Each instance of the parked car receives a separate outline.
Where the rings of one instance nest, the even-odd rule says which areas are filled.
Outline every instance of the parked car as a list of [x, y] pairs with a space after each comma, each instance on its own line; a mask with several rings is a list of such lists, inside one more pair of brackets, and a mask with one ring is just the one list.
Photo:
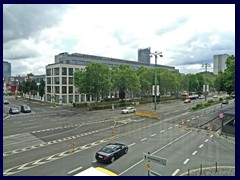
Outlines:
[[31, 112], [31, 108], [26, 104], [22, 104], [20, 108], [21, 108], [21, 112], [26, 113], [30, 113]]
[[9, 114], [19, 114], [20, 112], [18, 108], [14, 107], [13, 107], [9, 109]]
[[191, 99], [186, 99], [185, 98], [184, 103], [191, 103]]
[[205, 96], [204, 95], [200, 95], [199, 98], [200, 99], [205, 99]]
[[128, 147], [126, 145], [119, 143], [110, 143], [104, 146], [96, 153], [95, 157], [98, 162], [104, 162], [113, 163], [114, 161], [122, 156], [128, 152]]
[[228, 100], [224, 100], [223, 99], [222, 104], [228, 104], [229, 103]]
[[133, 113], [136, 112], [136, 108], [134, 107], [128, 107], [124, 109], [120, 112], [123, 114]]
[[213, 98], [218, 98], [218, 95], [214, 95]]
[[8, 100], [4, 100], [3, 103], [4, 104], [9, 104], [9, 101]]

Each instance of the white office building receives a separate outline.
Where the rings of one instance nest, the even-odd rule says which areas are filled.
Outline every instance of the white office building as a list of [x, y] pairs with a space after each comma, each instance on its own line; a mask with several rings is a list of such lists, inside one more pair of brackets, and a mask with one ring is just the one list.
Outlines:
[[215, 55], [213, 56], [214, 60], [213, 64], [214, 68], [213, 66], [213, 72], [214, 74], [218, 74], [220, 72], [225, 72], [223, 71], [227, 68], [226, 63], [227, 58], [231, 56], [227, 54], [218, 54], [220, 55]]

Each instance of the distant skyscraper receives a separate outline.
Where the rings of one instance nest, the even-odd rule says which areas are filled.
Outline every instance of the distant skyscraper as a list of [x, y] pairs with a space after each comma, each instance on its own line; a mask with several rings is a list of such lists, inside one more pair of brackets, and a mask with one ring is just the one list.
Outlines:
[[11, 77], [11, 63], [4, 61], [3, 62], [3, 76], [4, 78], [8, 78]]
[[213, 64], [214, 68], [213, 66], [213, 72], [214, 74], [218, 74], [220, 72], [225, 72], [223, 71], [227, 68], [226, 63], [227, 58], [231, 56], [227, 54], [218, 54], [220, 55], [215, 55], [213, 56], [214, 60]]
[[151, 49], [149, 46], [148, 48], [142, 49], [138, 49], [138, 62], [150, 64], [150, 49]]

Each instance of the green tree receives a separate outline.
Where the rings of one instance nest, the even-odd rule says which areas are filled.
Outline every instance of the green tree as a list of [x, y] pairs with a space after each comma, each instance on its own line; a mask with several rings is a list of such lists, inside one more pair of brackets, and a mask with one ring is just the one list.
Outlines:
[[149, 69], [144, 67], [140, 67], [137, 71], [138, 79], [139, 77], [141, 96], [147, 95], [149, 98], [149, 96], [151, 93], [152, 88], [152, 84], [154, 76], [153, 71], [152, 71]]
[[120, 65], [114, 68], [113, 69], [113, 77], [112, 75], [113, 81], [113, 88], [115, 91], [119, 91], [120, 94], [124, 94], [119, 96], [121, 97], [119, 98], [123, 99], [125, 98], [125, 94], [128, 94], [132, 96], [139, 92], [140, 88], [140, 83], [139, 79], [137, 75], [137, 71], [128, 65]]
[[229, 57], [228, 58], [226, 61], [227, 68], [224, 72], [223, 75], [224, 73], [224, 85], [228, 94], [235, 93], [235, 57], [233, 56]]
[[100, 95], [103, 97], [107, 96], [109, 93], [111, 89], [111, 81], [110, 76], [111, 78], [110, 70], [108, 66], [104, 64], [93, 62], [86, 66], [86, 67], [85, 71], [79, 71], [75, 73], [74, 74], [74, 82], [76, 87], [78, 87], [81, 93], [85, 93], [88, 95], [92, 95], [90, 96], [95, 97], [95, 99], [96, 103], [99, 99]]
[[39, 94], [42, 98], [45, 93], [45, 83], [42, 79], [40, 82], [39, 88], [38, 86], [39, 90], [38, 88], [39, 92]]

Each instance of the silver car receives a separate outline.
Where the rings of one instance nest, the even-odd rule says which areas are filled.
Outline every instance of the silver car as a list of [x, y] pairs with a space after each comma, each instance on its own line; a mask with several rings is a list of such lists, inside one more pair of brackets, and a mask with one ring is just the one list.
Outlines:
[[128, 107], [124, 109], [123, 109], [121, 113], [123, 114], [134, 113], [136, 112], [136, 108], [134, 107]]

